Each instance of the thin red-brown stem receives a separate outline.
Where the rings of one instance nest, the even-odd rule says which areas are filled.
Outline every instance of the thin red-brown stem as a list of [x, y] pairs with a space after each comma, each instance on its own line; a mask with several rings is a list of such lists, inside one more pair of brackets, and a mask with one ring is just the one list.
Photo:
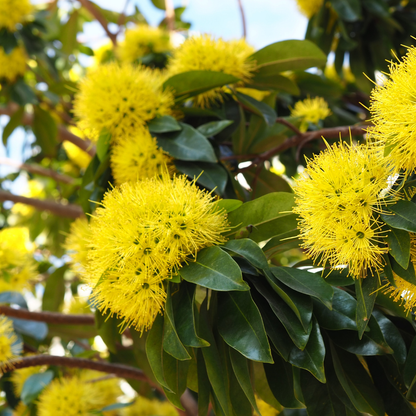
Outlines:
[[174, 10], [173, 1], [171, 0], [165, 0], [165, 8], [166, 14], [165, 12], [167, 27], [169, 31], [174, 31], [175, 27], [175, 14]]
[[65, 205], [57, 203], [53, 201], [45, 200], [39, 200], [34, 198], [30, 198], [12, 194], [9, 192], [0, 189], [0, 201], [10, 201], [16, 203], [20, 203], [31, 206], [38, 210], [43, 211], [48, 211], [56, 215], [63, 217], [73, 218], [75, 219], [84, 215], [82, 208], [78, 205], [70, 204]]
[[72, 185], [75, 183], [75, 179], [71, 177], [57, 172], [51, 169], [48, 169], [36, 164], [31, 164], [21, 163], [8, 158], [4, 158], [0, 157], [0, 165], [6, 165], [21, 170], [27, 171], [27, 172], [40, 175], [40, 176], [49, 177], [59, 182], [60, 182]]
[[245, 12], [242, 4], [242, 0], [237, 0], [240, 11], [241, 18], [242, 22], [243, 36], [245, 39], [247, 36], [247, 28], [246, 23]]

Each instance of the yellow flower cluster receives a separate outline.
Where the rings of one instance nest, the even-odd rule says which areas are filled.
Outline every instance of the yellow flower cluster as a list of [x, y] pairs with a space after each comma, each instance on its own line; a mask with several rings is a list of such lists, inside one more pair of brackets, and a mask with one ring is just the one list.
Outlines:
[[[8, 55], [1, 46], [0, 47], [0, 80], [5, 80], [9, 82], [14, 82], [18, 77], [23, 76], [26, 70], [26, 55], [24, 49], [21, 47], [17, 47], [12, 50]], [[1, 10], [0, 15], [1, 17]]]
[[125, 326], [133, 325], [137, 330], [142, 331], [150, 328], [157, 314], [162, 311], [166, 297], [163, 281], [169, 278], [180, 267], [181, 263], [195, 256], [200, 249], [225, 241], [221, 234], [227, 229], [227, 218], [223, 211], [219, 212], [212, 202], [213, 198], [210, 194], [200, 190], [194, 182], [190, 182], [183, 176], [170, 178], [168, 173], [164, 172], [161, 176], [132, 183], [126, 183], [105, 194], [101, 207], [97, 209], [90, 224], [91, 230], [90, 248], [84, 279], [93, 289], [92, 300], [96, 307], [104, 313], [109, 312], [123, 318]]
[[317, 13], [322, 6], [324, 2], [324, 0], [296, 0], [297, 2], [298, 7], [302, 14], [303, 14], [309, 19], [315, 14]]
[[[32, 11], [32, 7], [29, 0], [0, 0], [0, 29], [4, 28], [11, 32], [16, 31], [16, 25], [25, 21], [27, 17]], [[1, 69], [1, 62], [0, 67]]]
[[[179, 48], [175, 50], [172, 58], [168, 67], [168, 72], [172, 75], [195, 70], [203, 70], [220, 72], [232, 75], [244, 81], [248, 81], [251, 77], [256, 67], [256, 63], [248, 58], [255, 51], [252, 47], [248, 45], [244, 39], [229, 41], [224, 41], [222, 38], [216, 39], [209, 35], [189, 37]], [[202, 107], [208, 107], [217, 101], [222, 101], [223, 88], [216, 88], [197, 96], [194, 100], [196, 105]]]
[[134, 182], [141, 179], [150, 178], [156, 175], [160, 175], [167, 167], [173, 174], [173, 166], [170, 157], [157, 147], [157, 142], [146, 129], [136, 131], [138, 132], [131, 136], [119, 138], [117, 142], [113, 145], [111, 153], [111, 165], [114, 179], [117, 186], [125, 182]]
[[381, 156], [379, 150], [361, 145], [354, 146], [340, 142], [318, 155], [307, 163], [307, 167], [295, 182], [296, 206], [293, 211], [299, 215], [298, 225], [303, 245], [310, 257], [324, 266], [328, 263], [333, 268], [348, 265], [353, 278], [365, 277], [369, 268], [377, 272], [383, 264], [382, 255], [388, 252], [388, 247], [381, 239], [384, 235], [380, 229], [379, 215], [387, 203], [395, 199], [395, 195], [388, 191], [388, 179], [391, 174], [391, 169], [388, 164]]
[[28, 286], [30, 280], [36, 276], [36, 269], [32, 254], [32, 247], [29, 240], [29, 232], [27, 228], [21, 227], [13, 227], [0, 230], [0, 292], [7, 291], [20, 291]]
[[138, 25], [136, 28], [127, 30], [125, 36], [125, 40], [119, 47], [119, 55], [122, 62], [132, 63], [144, 56], [151, 53], [163, 53], [171, 51], [173, 47], [170, 40], [169, 32], [157, 27], [151, 27], [147, 25]]
[[94, 69], [80, 82], [80, 89], [76, 96], [74, 103], [74, 112], [79, 119], [79, 129], [91, 131], [93, 141], [97, 140], [101, 131], [105, 130], [111, 133], [114, 142], [120, 137], [134, 135], [137, 130], [144, 127], [146, 122], [158, 116], [170, 114], [170, 109], [173, 104], [173, 98], [170, 92], [161, 90], [162, 78], [160, 73], [143, 67], [136, 67], [127, 64], [120, 66], [115, 63], [110, 63]]
[[410, 47], [406, 56], [401, 62], [391, 63], [390, 68], [390, 76], [382, 86], [376, 86], [373, 90], [371, 96], [371, 103], [370, 110], [374, 127], [369, 129], [370, 136], [376, 139], [378, 143], [385, 146], [388, 154], [388, 158], [398, 169], [402, 169], [406, 174], [410, 174], [416, 170], [416, 115], [415, 111], [416, 91], [414, 87], [416, 80], [416, 47]]
[[7, 362], [17, 357], [21, 352], [22, 348], [22, 344], [18, 340], [13, 328], [13, 322], [3, 315], [0, 315], [0, 367], [7, 366]]
[[309, 123], [316, 124], [321, 120], [323, 120], [329, 116], [331, 112], [326, 101], [321, 97], [317, 97], [313, 98], [306, 98], [305, 100], [296, 102], [295, 106], [291, 111], [291, 115], [294, 117], [298, 117], [302, 120], [301, 124], [300, 129], [303, 132], [307, 131]]
[[69, 233], [65, 241], [64, 248], [70, 253], [68, 253], [71, 258], [72, 268], [75, 273], [81, 273], [85, 270], [86, 262], [87, 262], [88, 246], [87, 246], [90, 235], [89, 234], [89, 225], [88, 220], [84, 217], [80, 217], [71, 224]]
[[173, 406], [168, 402], [162, 402], [156, 399], [148, 399], [142, 396], [138, 396], [133, 404], [123, 409], [122, 416], [155, 416], [153, 415], [162, 416], [178, 416], [178, 413], [174, 406]]

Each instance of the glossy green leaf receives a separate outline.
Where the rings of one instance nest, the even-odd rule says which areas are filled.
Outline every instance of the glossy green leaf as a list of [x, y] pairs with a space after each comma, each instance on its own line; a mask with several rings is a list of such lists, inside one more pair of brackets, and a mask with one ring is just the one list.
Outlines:
[[174, 162], [178, 171], [186, 174], [191, 179], [197, 179], [197, 183], [211, 190], [215, 190], [216, 194], [222, 195], [227, 184], [228, 178], [228, 174], [224, 167], [219, 164], [202, 162], [196, 163], [192, 162], [178, 161], [178, 160]]
[[196, 161], [216, 163], [217, 159], [214, 151], [208, 139], [192, 127], [190, 125], [181, 123], [182, 130], [176, 133], [169, 134], [169, 137], [159, 136], [157, 140], [159, 146], [173, 157], [180, 160], [191, 161]]
[[392, 269], [394, 273], [393, 276], [394, 279], [394, 274], [398, 275], [400, 277], [404, 280], [411, 283], [412, 284], [416, 285], [416, 277], [415, 268], [413, 262], [410, 261], [407, 268], [405, 269], [398, 264], [393, 257], [389, 257], [389, 261]]
[[202, 125], [197, 128], [198, 131], [202, 134], [207, 137], [211, 137], [216, 135], [225, 129], [225, 128], [234, 123], [234, 121], [232, 120], [222, 120], [218, 121], [213, 121]]
[[169, 132], [180, 131], [181, 127], [179, 123], [171, 116], [166, 115], [159, 117], [155, 118], [150, 121], [149, 121], [147, 125], [150, 132], [153, 133], [164, 133]]
[[173, 311], [171, 292], [170, 285], [168, 285], [167, 290], [167, 297], [165, 306], [164, 319], [163, 342], [163, 349], [170, 355], [178, 360], [190, 360], [191, 357], [182, 343], [179, 337], [176, 329], [175, 318]]
[[390, 253], [396, 261], [403, 269], [407, 269], [408, 267], [410, 256], [410, 235], [407, 231], [391, 228], [387, 235], [386, 241], [389, 245]]
[[42, 391], [52, 380], [54, 376], [53, 371], [46, 371], [44, 372], [31, 375], [25, 380], [22, 388], [21, 397], [22, 402], [27, 406], [33, 402], [39, 395]]
[[96, 325], [99, 334], [109, 350], [111, 352], [115, 354], [117, 353], [117, 343], [121, 346], [121, 337], [119, 325], [122, 322], [115, 316], [111, 316], [110, 312], [103, 314], [97, 309], [95, 313]]
[[243, 203], [242, 201], [234, 199], [221, 199], [219, 200], [214, 202], [218, 207], [219, 211], [223, 209], [228, 213], [233, 211], [240, 207]]
[[209, 90], [239, 81], [238, 77], [220, 72], [196, 70], [181, 73], [174, 75], [166, 80], [163, 85], [163, 88], [171, 90], [174, 94], [177, 100], [184, 100]]
[[333, 287], [334, 295], [332, 305], [332, 310], [330, 310], [324, 306], [321, 302], [314, 301], [314, 315], [316, 316], [321, 327], [331, 330], [340, 330], [344, 329], [357, 331], [356, 317], [357, 301], [349, 294], [343, 290]]
[[46, 282], [45, 289], [43, 294], [42, 303], [42, 311], [59, 311], [64, 300], [65, 292], [65, 283], [64, 276], [69, 266], [65, 265], [52, 272], [49, 276]]
[[111, 138], [111, 133], [105, 130], [103, 130], [100, 134], [96, 147], [97, 149], [97, 155], [99, 159], [101, 162], [105, 160], [109, 151]]
[[280, 356], [273, 354], [274, 364], [264, 364], [264, 368], [269, 386], [273, 394], [279, 403], [285, 407], [294, 408], [302, 408], [305, 406], [294, 396], [294, 387], [292, 365], [284, 361]]
[[359, 0], [332, 0], [332, 6], [339, 16], [341, 16], [343, 20], [350, 22], [354, 22], [361, 19], [361, 5]]
[[253, 240], [249, 239], [240, 239], [236, 240], [230, 240], [222, 246], [225, 248], [225, 249], [240, 255], [246, 259], [255, 267], [261, 269], [268, 269], [269, 267], [267, 260], [263, 252], [257, 244]]
[[226, 292], [219, 295], [218, 308], [218, 314], [222, 317], [218, 324], [218, 329], [220, 334], [226, 343], [238, 351], [247, 358], [256, 361], [271, 363], [273, 362], [269, 345], [263, 322], [260, 313], [249, 292]]
[[287, 286], [299, 292], [319, 299], [327, 308], [331, 309], [332, 307], [333, 290], [332, 286], [325, 282], [323, 278], [317, 274], [289, 267], [273, 267], [271, 270], [274, 276]]
[[37, 142], [47, 156], [52, 156], [56, 153], [57, 138], [58, 128], [55, 120], [49, 113], [38, 106], [34, 106], [33, 122], [32, 127], [33, 132], [36, 137]]
[[198, 416], [207, 416], [209, 406], [210, 392], [211, 388], [203, 356], [201, 349], [197, 350], [197, 366], [198, 388]]
[[379, 394], [374, 386], [370, 377], [367, 373], [364, 368], [355, 356], [341, 350], [337, 349], [331, 345], [331, 353], [334, 366], [337, 377], [344, 390], [355, 407], [359, 412], [368, 413], [375, 416], [384, 416], [385, 412], [382, 400]]
[[250, 402], [252, 406], [256, 411], [261, 416], [261, 414], [258, 408], [254, 393], [254, 389], [252, 385], [248, 362], [246, 358], [237, 351], [230, 347], [229, 351], [232, 367], [235, 374], [239, 383], [247, 398]]
[[389, 211], [392, 213], [385, 214], [381, 214], [381, 217], [387, 224], [396, 229], [404, 230], [410, 232], [416, 232], [416, 213], [415, 204], [412, 202], [403, 200], [399, 200], [395, 205], [389, 206]]
[[258, 69], [268, 67], [270, 72], [277, 72], [303, 70], [307, 69], [311, 67], [320, 66], [324, 65], [326, 61], [326, 55], [312, 42], [305, 40], [288, 40], [274, 43], [267, 46], [254, 53], [251, 58], [256, 61]]
[[268, 170], [263, 167], [259, 173], [257, 168], [253, 167], [243, 172], [244, 177], [252, 190], [251, 196], [253, 200], [264, 195], [274, 192], [292, 192], [292, 189], [288, 182], [283, 177], [272, 172]]
[[355, 279], [355, 288], [357, 301], [356, 320], [357, 325], [359, 333], [359, 338], [361, 339], [369, 321], [374, 305], [378, 293], [377, 291], [379, 284], [379, 276], [368, 276], [364, 279]]
[[20, 107], [18, 110], [11, 115], [9, 120], [7, 124], [4, 126], [2, 134], [2, 140], [4, 147], [5, 145], [6, 148], [8, 139], [15, 129], [22, 124], [22, 118], [25, 110], [24, 107]]
[[406, 386], [410, 389], [410, 387], [415, 385], [416, 383], [416, 338], [413, 338], [413, 340], [408, 353], [403, 372], [403, 375]]
[[265, 103], [257, 100], [245, 94], [236, 91], [236, 96], [238, 101], [245, 107], [255, 114], [263, 118], [265, 122], [269, 125], [273, 125], [276, 121], [277, 115], [274, 109]]
[[[297, 227], [296, 216], [291, 212], [294, 205], [294, 195], [290, 193], [280, 192], [275, 192], [245, 203], [239, 208], [230, 213], [228, 217], [231, 227], [238, 230], [242, 229], [246, 231], [248, 237], [257, 242], [264, 241], [275, 236], [294, 229]], [[235, 231], [229, 233], [231, 236]]]
[[321, 272], [319, 272], [326, 282], [334, 286], [342, 286], [340, 287], [355, 285], [355, 280], [351, 274], [349, 274], [349, 268], [347, 267], [340, 269], [332, 269], [328, 267]]
[[163, 370], [163, 332], [164, 318], [160, 315], [158, 315], [155, 320], [148, 334], [146, 341], [146, 353], [150, 366], [155, 377], [159, 384], [169, 390], [167, 383], [165, 380]]
[[319, 325], [314, 318], [312, 328], [308, 342], [304, 350], [302, 351], [295, 347], [292, 350], [289, 357], [289, 362], [295, 366], [307, 370], [318, 380], [322, 383], [326, 383], [324, 364], [325, 354], [326, 352], [324, 342], [320, 330]]
[[299, 234], [298, 229], [294, 229], [280, 235], [276, 236], [269, 240], [265, 246], [263, 247], [263, 251], [268, 259], [277, 254], [290, 250], [294, 248], [298, 248], [300, 244], [300, 239], [296, 238]]
[[296, 83], [287, 77], [276, 73], [271, 75], [269, 71], [260, 68], [255, 74], [247, 86], [252, 88], [269, 90], [269, 89], [286, 92], [293, 95], [299, 95], [300, 91]]
[[200, 251], [195, 262], [192, 262], [180, 269], [179, 273], [183, 279], [189, 282], [194, 283], [207, 288], [219, 291], [224, 291], [235, 290], [242, 291], [249, 290], [249, 286], [242, 280], [242, 274], [240, 269], [231, 256], [216, 246], [206, 248]]
[[179, 296], [179, 300], [174, 311], [175, 320], [177, 332], [181, 341], [184, 345], [197, 348], [209, 346], [209, 343], [201, 338], [197, 335], [196, 324], [199, 320], [199, 313], [195, 304], [195, 292], [196, 286], [185, 281], [180, 284], [179, 293], [175, 296]]

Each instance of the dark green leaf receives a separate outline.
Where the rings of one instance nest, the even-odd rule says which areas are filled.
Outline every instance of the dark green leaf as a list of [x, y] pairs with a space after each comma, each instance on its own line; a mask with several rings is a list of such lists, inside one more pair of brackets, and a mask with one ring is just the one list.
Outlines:
[[389, 257], [391, 267], [394, 273], [393, 276], [394, 278], [394, 274], [398, 275], [400, 277], [404, 280], [411, 283], [411, 284], [416, 285], [416, 278], [415, 269], [413, 263], [410, 261], [408, 265], [407, 269], [405, 269], [398, 264], [391, 256], [390, 259]]
[[196, 286], [185, 281], [181, 283], [178, 295], [180, 298], [174, 313], [177, 332], [181, 341], [182, 341], [184, 345], [196, 348], [209, 346], [209, 343], [201, 338], [197, 335], [196, 324], [199, 320], [199, 313], [195, 304], [195, 292]]
[[359, 0], [332, 0], [331, 5], [333, 8], [342, 19], [349, 22], [354, 22], [361, 19], [361, 6]]
[[217, 159], [212, 146], [205, 136], [204, 136], [192, 127], [190, 125], [181, 123], [182, 130], [176, 133], [172, 133], [169, 138], [158, 136], [157, 141], [159, 146], [173, 157], [180, 160], [216, 163]]
[[20, 79], [14, 83], [11, 88], [11, 97], [13, 101], [22, 106], [29, 104], [34, 104], [32, 105], [38, 104], [37, 98], [34, 92], [31, 87], [24, 82], [23, 79]]
[[20, 107], [18, 110], [11, 115], [9, 121], [3, 129], [2, 138], [2, 139], [4, 146], [7, 146], [7, 141], [10, 136], [16, 128], [22, 124], [22, 118], [25, 110], [24, 107]]
[[289, 267], [273, 267], [271, 270], [274, 276], [287, 286], [301, 293], [312, 296], [320, 300], [327, 308], [331, 309], [332, 307], [333, 290], [332, 286], [325, 282], [322, 277], [317, 274]]
[[399, 200], [396, 204], [389, 207], [389, 211], [391, 211], [391, 214], [382, 214], [381, 216], [384, 221], [389, 225], [394, 228], [411, 232], [416, 232], [416, 213], [415, 204], [412, 202], [403, 200]]
[[299, 230], [295, 229], [287, 232], [274, 237], [268, 241], [266, 245], [262, 248], [267, 258], [269, 259], [276, 254], [278, 254], [294, 248], [298, 248], [300, 244], [300, 240], [296, 238], [299, 234]]
[[171, 294], [170, 285], [168, 285], [167, 290], [167, 298], [165, 307], [164, 320], [163, 343], [163, 349], [169, 354], [178, 360], [190, 360], [191, 357], [182, 343], [179, 337], [176, 329], [175, 320], [173, 312], [172, 299]]
[[103, 162], [107, 156], [107, 155], [109, 151], [111, 138], [111, 133], [105, 130], [102, 130], [100, 134], [96, 147], [97, 147], [97, 155], [100, 161]]
[[368, 276], [364, 279], [356, 279], [355, 283], [355, 287], [357, 302], [356, 321], [359, 333], [359, 338], [361, 339], [369, 321], [374, 305], [378, 293], [377, 291], [379, 284], [379, 276]]
[[215, 190], [216, 193], [220, 195], [224, 192], [228, 179], [227, 171], [219, 164], [200, 162], [198, 163], [179, 161], [178, 160], [174, 162], [177, 169], [179, 171], [186, 174], [189, 178], [193, 179], [198, 178], [197, 182], [203, 186], [211, 190]]
[[232, 258], [225, 252], [218, 247], [207, 247], [200, 251], [195, 262], [192, 262], [180, 269], [179, 273], [184, 280], [215, 290], [220, 291], [237, 290], [242, 291], [249, 290], [248, 286], [243, 280], [241, 270]]
[[256, 361], [271, 363], [273, 362], [267, 337], [259, 310], [253, 301], [249, 292], [226, 292], [219, 295], [218, 313], [221, 318], [218, 324], [218, 329], [220, 334], [226, 343], [238, 351], [247, 358]]
[[277, 115], [274, 109], [265, 103], [257, 100], [245, 94], [236, 91], [237, 100], [252, 112], [263, 118], [265, 122], [269, 125], [273, 125], [276, 121]]
[[121, 339], [120, 328], [119, 326], [122, 321], [115, 316], [111, 316], [111, 313], [103, 314], [97, 309], [95, 314], [96, 320], [96, 327], [99, 334], [109, 350], [111, 352], [115, 354], [117, 353], [117, 343], [121, 346]]
[[60, 38], [62, 45], [62, 50], [66, 55], [72, 54], [77, 44], [78, 20], [79, 16], [79, 12], [76, 8], [71, 14], [70, 12], [69, 18], [66, 23], [62, 26]]
[[207, 372], [203, 355], [200, 348], [197, 352], [197, 366], [198, 388], [198, 416], [207, 416], [209, 405], [210, 392], [211, 388]]
[[177, 100], [184, 100], [212, 89], [223, 86], [227, 84], [232, 84], [240, 80], [238, 78], [232, 75], [227, 74], [220, 72], [196, 70], [181, 73], [174, 75], [166, 80], [163, 85], [164, 88], [172, 90]]
[[204, 124], [198, 127], [197, 130], [202, 134], [207, 137], [211, 137], [216, 135], [219, 133], [234, 122], [233, 120], [222, 120], [218, 121], [215, 121]]
[[40, 146], [45, 154], [45, 155], [52, 156], [56, 153], [57, 135], [58, 130], [56, 122], [52, 116], [49, 113], [38, 106], [35, 106], [34, 109], [33, 119], [33, 123], [32, 128], [37, 140], [37, 142]]
[[[246, 231], [248, 237], [257, 242], [264, 241], [272, 237], [297, 228], [296, 216], [291, 212], [294, 205], [294, 195], [290, 193], [280, 192], [276, 192], [261, 197], [249, 202], [244, 203], [241, 207], [235, 210], [228, 215], [230, 226], [234, 229], [240, 229], [237, 233], [238, 235], [241, 229]], [[228, 235], [235, 234], [233, 232]]]
[[65, 284], [64, 275], [69, 266], [65, 265], [55, 270], [52, 274], [50, 274], [46, 282], [45, 288], [42, 300], [42, 311], [59, 311], [64, 299], [65, 293]]
[[413, 338], [413, 340], [408, 353], [405, 365], [403, 372], [403, 375], [406, 386], [410, 389], [411, 386], [415, 384], [416, 380], [416, 338]]
[[248, 260], [254, 267], [261, 269], [268, 269], [269, 267], [267, 260], [263, 252], [257, 244], [253, 240], [249, 239], [239, 239], [237, 240], [231, 240], [224, 244], [224, 248], [241, 256]]
[[296, 83], [287, 77], [276, 73], [271, 75], [269, 71], [267, 71], [267, 67], [259, 69], [251, 80], [247, 86], [259, 89], [263, 89], [267, 90], [269, 89], [286, 92], [292, 95], [299, 95], [300, 91]]
[[22, 388], [21, 399], [23, 403], [27, 406], [33, 402], [39, 395], [46, 386], [53, 380], [54, 374], [52, 371], [44, 371], [46, 372], [34, 374], [28, 377], [25, 381]]
[[169, 354], [164, 351], [163, 354], [163, 371], [165, 380], [169, 387], [169, 389], [164, 388], [165, 393], [170, 402], [182, 410], [184, 409], [181, 403], [180, 398], [185, 390], [186, 388], [187, 375], [189, 366], [189, 361], [177, 360]]
[[407, 269], [408, 267], [410, 256], [410, 235], [407, 231], [391, 228], [387, 236], [386, 240], [389, 245], [390, 253], [395, 259], [400, 266], [404, 269]]
[[312, 67], [325, 65], [326, 60], [326, 56], [316, 45], [309, 41], [305, 40], [288, 40], [284, 41], [278, 42], [269, 45], [254, 53], [251, 58], [257, 62], [257, 67], [259, 68], [270, 67], [270, 72], [280, 72], [287, 71], [304, 70]]
[[221, 211], [223, 209], [228, 213], [235, 210], [240, 207], [243, 203], [242, 201], [234, 199], [221, 199], [217, 201], [215, 201], [215, 203]]
[[281, 176], [274, 173], [268, 170], [263, 167], [259, 173], [256, 168], [252, 168], [247, 170], [243, 173], [246, 180], [249, 185], [252, 189], [251, 197], [253, 200], [264, 195], [269, 194], [273, 192], [292, 192], [292, 189], [288, 182]]
[[181, 130], [181, 126], [179, 124], [173, 117], [165, 115], [165, 116], [158, 117], [148, 122], [148, 128], [151, 133], [164, 133], [168, 132], [179, 131]]

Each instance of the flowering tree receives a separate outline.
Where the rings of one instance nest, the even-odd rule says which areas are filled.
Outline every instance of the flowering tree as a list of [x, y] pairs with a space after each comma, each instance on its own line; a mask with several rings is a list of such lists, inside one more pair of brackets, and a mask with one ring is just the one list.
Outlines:
[[[26, 0], [0, 0], [0, 114], [4, 116], [2, 139], [7, 149], [15, 148], [15, 129], [23, 128], [29, 140], [30, 152], [22, 151], [23, 162], [1, 157], [0, 163], [18, 170], [0, 178], [2, 207], [0, 217], [0, 379], [2, 415], [78, 416], [97, 415], [270, 415], [296, 416], [415, 415], [416, 347], [414, 309], [416, 303], [415, 110], [416, 48], [409, 46], [416, 31], [416, 3], [378, 0], [297, 1], [310, 20], [305, 40], [278, 41], [256, 51], [244, 40], [224, 41], [207, 34], [188, 36], [181, 9], [153, 0], [154, 5], [167, 11], [159, 28], [149, 27], [137, 7], [132, 15], [105, 10], [88, 0], [80, 0], [64, 12], [55, 1], [35, 8]], [[84, 23], [98, 21], [109, 39], [95, 51], [81, 41]], [[371, 90], [363, 72], [374, 81], [377, 70], [388, 71]], [[374, 28], [384, 35], [379, 40], [369, 35]], [[326, 63], [331, 51], [335, 63]]]

